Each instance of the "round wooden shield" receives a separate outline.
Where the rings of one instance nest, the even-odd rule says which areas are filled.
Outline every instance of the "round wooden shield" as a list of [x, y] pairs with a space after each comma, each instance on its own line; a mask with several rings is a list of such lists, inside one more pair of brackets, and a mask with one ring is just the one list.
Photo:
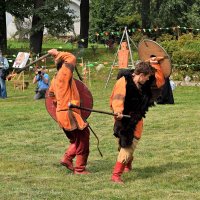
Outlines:
[[146, 39], [145, 39], [141, 41], [138, 46], [138, 52], [140, 60], [145, 61], [149, 59], [151, 55], [155, 55], [157, 57], [164, 57], [164, 59], [159, 62], [163, 73], [166, 78], [170, 76], [171, 72], [171, 61], [169, 55], [167, 53], [159, 44], [152, 40]]
[[[86, 87], [84, 83], [76, 79], [74, 79], [78, 90], [79, 91], [80, 99], [81, 103], [80, 106], [83, 107], [91, 109], [93, 108], [93, 98], [91, 93], [87, 87]], [[47, 89], [45, 100], [45, 105], [48, 112], [53, 119], [57, 121], [56, 116], [56, 105], [54, 101], [53, 102], [53, 98], [49, 97], [49, 92]], [[83, 119], [87, 119], [89, 116], [91, 112], [92, 111], [89, 111], [81, 110], [81, 115]]]

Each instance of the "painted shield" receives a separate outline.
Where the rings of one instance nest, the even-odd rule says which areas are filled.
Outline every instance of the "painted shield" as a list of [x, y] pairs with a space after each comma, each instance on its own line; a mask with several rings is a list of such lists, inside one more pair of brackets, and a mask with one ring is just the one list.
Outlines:
[[[85, 85], [84, 83], [76, 79], [74, 79], [78, 90], [79, 91], [80, 99], [81, 102], [80, 106], [83, 107], [91, 109], [93, 108], [93, 98], [91, 93]], [[49, 97], [49, 92], [48, 89], [46, 93], [45, 104], [46, 108], [51, 117], [56, 121], [57, 121], [56, 116], [56, 106], [55, 102], [53, 98]], [[92, 111], [89, 111], [81, 110], [81, 115], [83, 119], [87, 119], [89, 116], [91, 112]]]
[[167, 53], [159, 44], [152, 40], [146, 39], [145, 39], [141, 41], [138, 46], [138, 52], [140, 60], [145, 61], [149, 59], [151, 55], [154, 55], [158, 57], [164, 57], [164, 59], [160, 61], [160, 65], [163, 73], [166, 78], [170, 76], [171, 72], [171, 61], [169, 55]]

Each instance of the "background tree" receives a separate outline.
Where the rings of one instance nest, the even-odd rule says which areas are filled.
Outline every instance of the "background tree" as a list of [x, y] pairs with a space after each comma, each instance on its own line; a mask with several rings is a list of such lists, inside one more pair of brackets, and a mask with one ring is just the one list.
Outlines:
[[6, 25], [6, 5], [5, 0], [0, 0], [0, 50], [1, 48], [4, 53], [7, 49], [7, 39], [6, 34], [7, 36]]
[[[30, 39], [30, 49], [35, 53], [40, 53], [42, 46], [42, 41], [44, 26], [48, 33], [54, 36], [58, 36], [61, 34], [65, 34], [73, 29], [73, 21], [75, 18], [74, 12], [69, 7], [69, 0], [58, 0], [60, 1], [54, 0], [0, 0], [1, 2], [5, 1], [6, 5], [6, 11], [10, 13], [22, 22], [27, 18], [32, 18], [32, 26], [30, 31], [29, 29]], [[4, 38], [6, 35], [4, 32]], [[2, 2], [0, 5], [3, 6]]]
[[187, 18], [188, 24], [192, 24], [193, 26], [191, 27], [195, 28], [199, 28], [200, 26], [200, 0], [196, 0], [193, 5], [192, 4], [190, 8], [190, 12], [187, 13]]
[[87, 48], [88, 46], [88, 39], [89, 23], [89, 0], [81, 0], [80, 9], [80, 40], [79, 47], [82, 47]]
[[168, 0], [164, 1], [158, 0], [160, 1], [153, 1], [151, 4], [151, 19], [152, 23], [151, 24], [152, 26], [165, 27], [182, 26], [182, 25], [187, 26], [187, 21], [186, 17], [188, 12], [189, 4], [188, 5], [187, 1], [181, 0], [173, 1], [175, 0]]
[[[45, 2], [45, 4], [39, 4], [39, 6], [34, 9], [34, 14], [39, 20], [40, 21], [37, 20], [38, 23], [34, 24], [34, 26], [32, 26], [32, 33], [35, 33], [30, 41], [30, 49], [35, 53], [40, 53], [41, 51], [42, 43], [42, 39], [41, 39], [43, 35], [44, 26], [48, 33], [54, 36], [58, 36], [61, 34], [65, 34], [68, 32], [73, 30], [73, 21], [75, 18], [74, 11], [69, 8], [69, 0], [58, 0], [60, 1], [54, 0], [45, 0]], [[37, 1], [44, 1], [44, 0], [34, 0]], [[36, 44], [36, 41], [38, 41], [39, 45]]]
[[45, 0], [45, 5], [38, 9], [38, 12], [41, 19], [48, 33], [54, 36], [58, 36], [61, 34], [65, 34], [68, 32], [73, 31], [73, 29], [74, 19], [78, 17], [74, 15], [74, 12], [71, 8], [70, 10], [69, 4], [70, 0]]
[[119, 16], [121, 14], [120, 11], [120, 7], [121, 9], [123, 4], [124, 6], [128, 0], [124, 0], [122, 5], [121, 0], [91, 0], [90, 8], [91, 6], [90, 15], [91, 20], [90, 27], [90, 31], [94, 33], [97, 32], [107, 31], [111, 31], [116, 30], [117, 26], [118, 28], [117, 23], [115, 17]]
[[25, 17], [27, 17], [29, 12], [30, 12], [31, 8], [31, 3], [27, 0], [0, 0], [0, 37], [0, 44], [1, 48], [5, 51], [7, 50], [7, 37], [6, 20], [6, 12], [8, 12], [12, 14], [12, 15], [21, 19], [21, 20]]
[[14, 39], [18, 39], [20, 41], [29, 39], [30, 32], [32, 21], [32, 19], [28, 18], [27, 18], [24, 20], [18, 19], [20, 18], [15, 18], [14, 21], [17, 31], [14, 33], [13, 37]]
[[[90, 17], [90, 33], [95, 36], [95, 32], [100, 33], [107, 31], [112, 31], [119, 30], [126, 26], [131, 29], [134, 28], [139, 28], [150, 29], [158, 27], [176, 27], [181, 26], [195, 28], [199, 28], [199, 0], [189, 0], [191, 1], [183, 0], [175, 0], [177, 1], [169, 0], [141, 0], [143, 1], [135, 0], [124, 0], [123, 4], [118, 0], [91, 0]], [[156, 33], [152, 33], [150, 30], [148, 34], [150, 36], [156, 37], [163, 33], [161, 30]], [[174, 32], [175, 35], [179, 33]], [[175, 30], [171, 31], [171, 33]]]
[[44, 27], [44, 23], [40, 17], [40, 12], [38, 12], [41, 7], [44, 6], [45, 0], [35, 0], [33, 1], [34, 7], [32, 22], [32, 25], [30, 35], [30, 51], [36, 53], [41, 53], [42, 47], [43, 35]]
[[138, 28], [142, 26], [141, 21], [141, 16], [139, 11], [141, 6], [140, 1], [136, 0], [131, 0], [133, 1], [127, 1], [126, 4], [120, 7], [119, 6], [118, 13], [116, 13], [115, 17], [116, 23], [117, 21], [117, 26], [121, 28], [119, 29], [123, 29], [126, 26], [130, 28], [133, 27]]
[[[89, 0], [82, 1], [80, 6], [81, 22], [80, 38], [84, 39], [83, 45], [87, 48], [88, 42], [88, 22], [89, 18], [88, 14], [90, 10], [90, 33], [93, 37], [97, 31], [99, 33], [106, 32], [110, 32], [122, 30], [126, 26], [131, 29], [134, 28], [144, 28], [165, 27], [182, 26], [194, 28], [199, 28], [199, 14], [200, 0], [175, 0], [177, 1], [169, 0], [123, 0], [123, 4], [121, 0], [91, 0], [89, 9]], [[65, 34], [73, 29], [73, 21], [75, 18], [73, 11], [69, 7], [69, 0], [0, 0], [0, 44], [5, 50], [6, 46], [5, 10], [21, 20], [25, 18], [31, 17], [32, 19], [31, 37], [30, 48], [36, 53], [41, 52], [43, 30], [47, 30], [52, 36], [58, 36], [61, 34]], [[40, 32], [39, 39], [37, 33]], [[161, 32], [157, 33], [161, 35]]]
[[142, 28], [149, 28], [150, 26], [150, 0], [142, 0], [141, 3], [141, 12], [142, 24]]

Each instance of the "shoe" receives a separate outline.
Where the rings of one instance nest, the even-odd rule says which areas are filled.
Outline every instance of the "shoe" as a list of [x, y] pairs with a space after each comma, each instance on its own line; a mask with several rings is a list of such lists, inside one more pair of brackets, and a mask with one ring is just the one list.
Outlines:
[[74, 171], [74, 174], [83, 175], [87, 175], [91, 173], [85, 170], [83, 171]]
[[73, 171], [74, 170], [73, 163], [73, 162], [69, 160], [65, 160], [65, 162], [62, 162], [61, 160], [60, 164], [66, 167], [70, 170]]
[[126, 173], [130, 172], [132, 169], [132, 164], [133, 158], [125, 165], [124, 172]]
[[121, 180], [121, 176], [124, 170], [125, 166], [125, 164], [118, 162], [116, 162], [114, 169], [112, 174], [111, 181], [119, 184], [123, 184], [124, 183], [122, 179]]
[[70, 145], [66, 151], [63, 157], [60, 162], [60, 164], [66, 167], [70, 170], [72, 171], [74, 170], [73, 163], [73, 159], [76, 155], [76, 148], [75, 144], [70, 144]]

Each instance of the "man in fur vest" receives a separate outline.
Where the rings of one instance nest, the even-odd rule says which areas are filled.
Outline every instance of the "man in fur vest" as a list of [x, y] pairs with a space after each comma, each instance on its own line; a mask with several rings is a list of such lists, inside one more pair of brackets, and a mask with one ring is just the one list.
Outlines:
[[[154, 93], [155, 89], [160, 88], [164, 83], [164, 76], [160, 67], [160, 65], [150, 65], [150, 62], [141, 62], [136, 65], [135, 71], [127, 70], [119, 76], [117, 81], [113, 89], [110, 99], [110, 105], [112, 110], [116, 114], [114, 126], [114, 134], [119, 140], [119, 152], [115, 166], [113, 171], [111, 181], [118, 183], [123, 183], [121, 176], [123, 172], [129, 172], [132, 168], [133, 154], [138, 143], [141, 137], [143, 128], [143, 119], [150, 106], [154, 105], [155, 98], [156, 98]], [[132, 118], [123, 118], [123, 115], [130, 115]]]

